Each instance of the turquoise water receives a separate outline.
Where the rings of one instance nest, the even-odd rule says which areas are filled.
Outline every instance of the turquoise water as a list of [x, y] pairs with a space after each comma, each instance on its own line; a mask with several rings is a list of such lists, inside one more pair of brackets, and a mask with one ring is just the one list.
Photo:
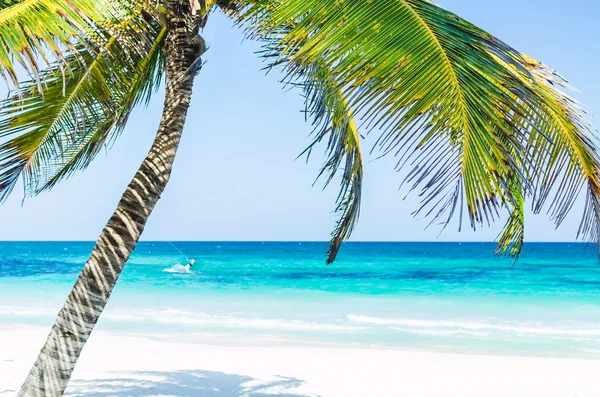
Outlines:
[[[330, 266], [324, 265], [325, 243], [179, 242], [174, 245], [197, 263], [190, 273], [168, 272], [172, 265], [186, 261], [170, 244], [163, 242], [145, 242], [139, 244], [126, 268], [96, 329], [190, 342], [222, 344], [340, 346], [392, 348], [441, 351], [550, 356], [597, 357], [600, 353], [600, 265], [597, 258], [580, 244], [527, 244], [520, 262], [513, 266], [510, 261], [493, 257], [494, 243], [349, 243], [344, 246], [338, 260]], [[0, 242], [0, 325], [24, 324], [50, 326], [94, 244], [84, 242]]]

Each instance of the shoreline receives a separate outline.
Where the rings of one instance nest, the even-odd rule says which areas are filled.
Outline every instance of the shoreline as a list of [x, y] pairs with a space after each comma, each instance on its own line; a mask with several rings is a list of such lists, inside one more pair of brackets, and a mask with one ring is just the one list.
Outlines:
[[[555, 352], [548, 353], [544, 355], [534, 351], [524, 351], [517, 353], [513, 351], [502, 351], [462, 350], [457, 348], [445, 350], [436, 350], [434, 346], [428, 348], [424, 347], [398, 346], [373, 343], [362, 343], [350, 344], [343, 342], [319, 341], [310, 339], [302, 340], [298, 338], [255, 335], [251, 336], [234, 335], [225, 333], [200, 332], [194, 333], [177, 331], [170, 333], [165, 332], [129, 331], [104, 329], [98, 329], [93, 333], [122, 338], [143, 339], [152, 342], [183, 345], [220, 347], [225, 349], [234, 348], [249, 348], [264, 349], [274, 348], [306, 349], [353, 350], [360, 351], [364, 350], [371, 351], [397, 352], [409, 354], [434, 354], [507, 358], [555, 359], [582, 360], [596, 361], [600, 360], [600, 350], [592, 352], [598, 357], [590, 357], [588, 351], [588, 356], [566, 355]], [[24, 322], [22, 323], [4, 324], [0, 323], [0, 337], [4, 333], [11, 334], [15, 332], [29, 331], [38, 334], [44, 331], [49, 332], [52, 325], [42, 326]], [[2, 356], [0, 351], [0, 361]]]
[[[226, 346], [160, 341], [140, 336], [123, 336], [105, 331], [96, 331], [91, 337], [84, 351], [65, 396], [181, 396], [200, 395], [208, 397], [263, 397], [270, 396], [293, 397], [362, 397], [372, 395], [380, 397], [405, 395], [426, 397], [443, 396], [502, 396], [589, 397], [598, 395], [597, 374], [600, 370], [600, 360], [586, 359], [530, 357], [444, 353], [382, 349], [326, 347], [262, 347]], [[0, 332], [0, 396], [14, 396], [50, 330], [43, 327], [17, 327], [1, 326]]]

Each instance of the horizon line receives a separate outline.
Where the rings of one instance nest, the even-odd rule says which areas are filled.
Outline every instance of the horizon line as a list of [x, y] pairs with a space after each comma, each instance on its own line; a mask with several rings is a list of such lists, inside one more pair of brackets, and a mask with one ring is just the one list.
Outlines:
[[[170, 242], [189, 243], [278, 243], [319, 243], [328, 244], [330, 240], [141, 240], [137, 243], [143, 243], [162, 242], [166, 243]], [[362, 243], [397, 243], [401, 244], [420, 243], [452, 243], [497, 244], [497, 241], [469, 241], [447, 240], [416, 240], [412, 241], [386, 240], [357, 240], [355, 241], [347, 241], [343, 244]], [[97, 240], [0, 240], [0, 243], [18, 242], [25, 243], [33, 243], [37, 242], [44, 243], [74, 242], [89, 243], [95, 243]], [[590, 242], [580, 241], [528, 241], [523, 244], [539, 243], [554, 244], [591, 244]]]

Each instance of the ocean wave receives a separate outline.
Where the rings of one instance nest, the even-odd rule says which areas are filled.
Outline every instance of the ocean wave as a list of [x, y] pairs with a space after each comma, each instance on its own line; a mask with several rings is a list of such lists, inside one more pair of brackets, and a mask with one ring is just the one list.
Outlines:
[[403, 331], [410, 329], [417, 329], [421, 332], [434, 330], [449, 331], [490, 331], [503, 332], [521, 335], [538, 336], [589, 337], [600, 337], [600, 328], [589, 326], [569, 327], [565, 326], [561, 327], [547, 327], [531, 324], [520, 324], [492, 323], [484, 321], [462, 320], [435, 320], [413, 319], [397, 319], [374, 317], [352, 314], [348, 316], [348, 320], [353, 323], [367, 325], [376, 325], [389, 326], [390, 329], [396, 329], [401, 325]]
[[168, 309], [164, 310], [148, 310], [140, 311], [118, 310], [110, 312], [106, 312], [103, 317], [110, 321], [127, 322], [150, 321], [165, 324], [170, 324], [193, 325], [209, 327], [244, 328], [257, 329], [300, 331], [334, 331], [338, 332], [359, 331], [366, 329], [364, 326], [312, 322], [286, 319], [239, 317], [201, 313], [197, 313], [175, 309]]
[[[178, 309], [152, 310], [137, 310], [117, 309], [104, 311], [102, 318], [106, 320], [119, 323], [138, 322], [148, 321], [160, 324], [174, 324], [204, 327], [241, 328], [261, 330], [307, 331], [351, 332], [364, 330], [368, 327], [355, 325], [311, 322], [287, 319], [244, 317], [191, 312]], [[59, 309], [50, 307], [32, 306], [0, 306], [0, 315], [10, 315], [32, 317], [42, 317], [55, 316]]]
[[488, 336], [491, 332], [486, 332], [472, 331], [457, 329], [440, 329], [442, 330], [427, 328], [422, 329], [414, 328], [392, 327], [387, 328], [391, 330], [409, 333], [416, 334], [428, 335], [433, 336], [453, 336], [458, 335], [471, 336], [484, 337]]
[[57, 315], [59, 308], [53, 308], [42, 306], [0, 306], [0, 314], [3, 315], [33, 316], [40, 316]]

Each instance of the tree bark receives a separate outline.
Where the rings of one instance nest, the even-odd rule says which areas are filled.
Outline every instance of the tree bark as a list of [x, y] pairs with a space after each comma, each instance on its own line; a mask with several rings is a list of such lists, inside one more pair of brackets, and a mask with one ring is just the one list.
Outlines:
[[150, 151], [124, 193], [115, 211], [101, 233], [91, 254], [59, 314], [48, 338], [17, 397], [51, 397], [62, 396], [81, 352], [106, 304], [125, 264], [136, 245], [147, 221], [168, 182], [189, 106], [194, 78], [200, 66], [200, 56], [205, 50], [204, 42], [197, 33], [201, 21], [199, 17], [191, 15], [189, 0], [166, 0], [168, 35], [166, 49], [167, 62], [166, 69], [167, 81], [163, 112], [158, 131]]

